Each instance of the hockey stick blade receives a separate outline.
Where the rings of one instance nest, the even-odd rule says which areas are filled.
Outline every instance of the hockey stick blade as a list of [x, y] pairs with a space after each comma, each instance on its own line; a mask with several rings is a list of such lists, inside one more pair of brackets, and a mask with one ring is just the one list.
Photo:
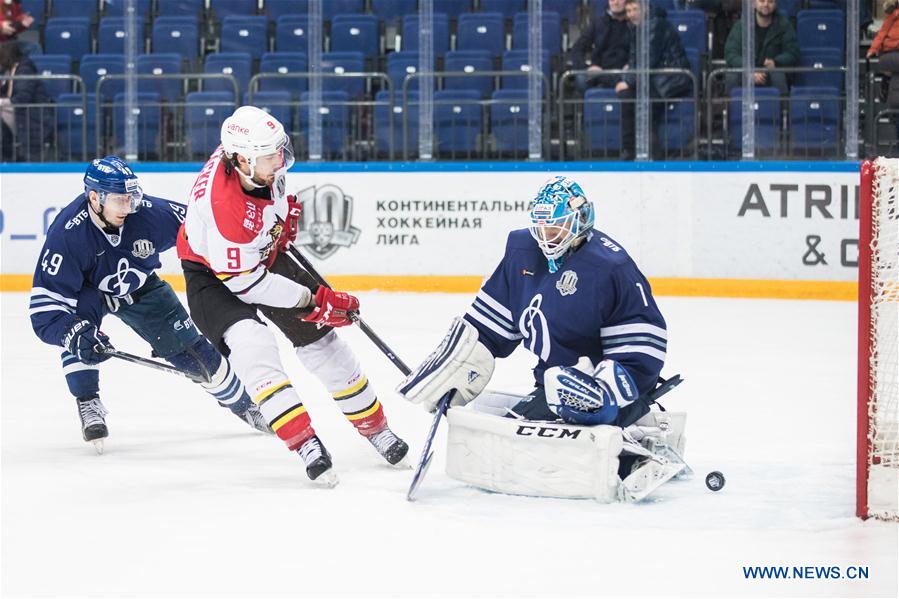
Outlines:
[[420, 457], [418, 465], [415, 472], [406, 497], [408, 501], [415, 501], [415, 496], [424, 478], [430, 464], [433, 454], [431, 446], [435, 437], [441, 419], [447, 412], [451, 398], [454, 393], [453, 389], [444, 395], [439, 402]]
[[209, 383], [210, 381], [208, 377], [195, 373], [183, 371], [163, 363], [113, 349], [108, 349], [101, 352], [119, 359], [165, 372], [182, 376], [198, 383]]

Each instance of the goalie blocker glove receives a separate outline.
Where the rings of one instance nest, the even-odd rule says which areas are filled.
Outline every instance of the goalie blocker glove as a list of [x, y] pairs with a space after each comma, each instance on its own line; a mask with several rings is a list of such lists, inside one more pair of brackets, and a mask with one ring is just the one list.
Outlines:
[[613, 424], [618, 416], [619, 409], [628, 405], [637, 399], [637, 387], [633, 379], [626, 369], [614, 360], [607, 359], [600, 362], [594, 370], [590, 358], [582, 357], [574, 367], [551, 367], [544, 373], [544, 383], [547, 403], [550, 410], [564, 421], [572, 424], [585, 425]]
[[448, 391], [456, 390], [450, 405], [465, 405], [482, 392], [491, 378], [495, 365], [494, 356], [478, 339], [478, 331], [474, 326], [457, 316], [453, 322], [446, 336], [434, 352], [397, 387], [397, 392], [413, 403], [420, 403], [430, 412], [434, 412], [440, 400]]

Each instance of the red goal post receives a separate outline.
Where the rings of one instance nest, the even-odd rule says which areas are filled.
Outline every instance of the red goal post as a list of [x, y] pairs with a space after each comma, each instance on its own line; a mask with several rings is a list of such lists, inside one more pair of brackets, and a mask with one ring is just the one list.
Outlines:
[[874, 517], [899, 521], [899, 400], [899, 258], [899, 159], [882, 157], [863, 162], [861, 167], [858, 296], [858, 388], [857, 421], [857, 515], [862, 518]]

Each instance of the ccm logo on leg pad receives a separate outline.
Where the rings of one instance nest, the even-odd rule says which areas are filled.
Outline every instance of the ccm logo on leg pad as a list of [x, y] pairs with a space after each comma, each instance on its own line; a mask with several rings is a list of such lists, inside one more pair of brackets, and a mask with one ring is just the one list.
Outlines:
[[524, 425], [520, 425], [515, 434], [522, 436], [537, 436], [547, 438], [555, 438], [562, 439], [567, 438], [576, 439], [582, 431], [578, 429], [574, 430], [563, 428], [547, 427], [543, 427]]

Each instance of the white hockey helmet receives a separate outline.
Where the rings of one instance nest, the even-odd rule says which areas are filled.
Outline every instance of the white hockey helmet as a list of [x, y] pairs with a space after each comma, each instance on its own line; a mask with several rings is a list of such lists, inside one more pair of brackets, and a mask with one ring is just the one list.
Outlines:
[[221, 130], [221, 144], [228, 157], [239, 154], [248, 160], [250, 168], [249, 176], [239, 173], [251, 183], [254, 176], [257, 159], [263, 156], [281, 154], [284, 169], [290, 168], [295, 163], [289, 137], [286, 133], [283, 126], [276, 118], [259, 108], [252, 106], [241, 106], [223, 122]]

